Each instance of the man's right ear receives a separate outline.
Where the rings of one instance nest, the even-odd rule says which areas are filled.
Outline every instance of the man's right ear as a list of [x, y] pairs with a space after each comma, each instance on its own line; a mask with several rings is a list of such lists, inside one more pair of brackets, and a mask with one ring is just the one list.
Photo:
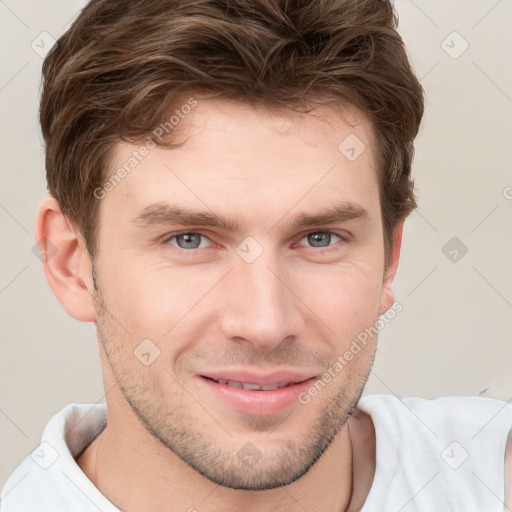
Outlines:
[[89, 254], [82, 240], [78, 238], [69, 221], [62, 212], [56, 199], [50, 197], [44, 200], [38, 208], [35, 227], [35, 235], [47, 280], [56, 297], [69, 315], [78, 320], [85, 322], [94, 322], [96, 318], [96, 312], [93, 295], [92, 264]]

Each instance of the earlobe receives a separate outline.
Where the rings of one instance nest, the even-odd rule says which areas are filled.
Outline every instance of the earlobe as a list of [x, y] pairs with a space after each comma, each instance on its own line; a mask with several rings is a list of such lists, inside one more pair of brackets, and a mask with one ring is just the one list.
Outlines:
[[379, 315], [384, 314], [393, 304], [395, 299], [392, 287], [393, 281], [397, 271], [399, 261], [402, 239], [404, 221], [402, 221], [395, 227], [394, 234], [393, 246], [387, 267], [385, 271], [385, 275], [381, 297], [381, 301], [379, 311]]
[[44, 270], [48, 283], [57, 298], [69, 315], [78, 320], [86, 322], [93, 322], [97, 319], [93, 296], [92, 267], [89, 255], [82, 240], [78, 238], [70, 223], [61, 211], [57, 201], [53, 198], [46, 198], [38, 208], [35, 230], [36, 241], [38, 245]]

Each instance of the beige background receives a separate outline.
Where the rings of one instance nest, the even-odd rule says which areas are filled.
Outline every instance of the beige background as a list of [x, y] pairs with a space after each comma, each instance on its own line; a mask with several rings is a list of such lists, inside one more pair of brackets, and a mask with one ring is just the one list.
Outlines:
[[[484, 396], [512, 400], [512, 224], [512, 176], [510, 158], [512, 127], [512, 31], [512, 0], [399, 0], [400, 30], [407, 43], [412, 60], [427, 94], [427, 109], [417, 146], [415, 173], [421, 208], [407, 220], [401, 265], [394, 288], [404, 310], [382, 331], [376, 364], [365, 393], [391, 393], [403, 396], [475, 395], [490, 385]], [[0, 487], [19, 461], [38, 445], [43, 428], [52, 415], [70, 402], [104, 402], [104, 396], [93, 324], [81, 324], [67, 316], [47, 285], [40, 262], [32, 252], [34, 244], [33, 227], [37, 205], [45, 197], [44, 156], [36, 118], [42, 59], [37, 52], [43, 53], [50, 39], [43, 32], [59, 37], [84, 3], [72, 0], [1, 0], [0, 5], [0, 41], [2, 60], [0, 69], [1, 149], [0, 227], [1, 231], [0, 270], [1, 345], [0, 372]], [[457, 245], [442, 247], [455, 236]], [[462, 257], [461, 242], [469, 249]]]

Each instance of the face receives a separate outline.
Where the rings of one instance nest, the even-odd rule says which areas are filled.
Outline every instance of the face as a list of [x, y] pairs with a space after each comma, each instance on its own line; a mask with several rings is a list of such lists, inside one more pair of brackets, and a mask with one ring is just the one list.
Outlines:
[[[384, 250], [373, 135], [369, 124], [354, 111], [346, 110], [343, 117], [325, 109], [315, 116], [258, 110], [227, 101], [201, 100], [189, 115], [180, 121], [187, 142], [177, 150], [153, 149], [102, 199], [96, 270], [98, 335], [108, 361], [103, 370], [119, 383], [123, 398], [149, 433], [180, 458], [215, 483], [237, 489], [269, 489], [291, 483], [306, 472], [329, 445], [359, 399], [373, 363], [374, 339], [315, 393], [308, 392], [350, 347], [352, 342], [391, 305], [384, 283]], [[337, 148], [348, 136], [361, 140], [366, 148], [356, 159], [348, 157]], [[141, 146], [122, 143], [117, 148], [114, 169], [121, 168]], [[121, 406], [107, 396], [109, 411]]]

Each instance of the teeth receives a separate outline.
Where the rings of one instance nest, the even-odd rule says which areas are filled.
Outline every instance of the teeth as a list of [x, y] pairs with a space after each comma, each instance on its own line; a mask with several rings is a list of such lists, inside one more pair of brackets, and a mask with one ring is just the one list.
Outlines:
[[212, 379], [221, 384], [228, 385], [233, 387], [242, 388], [246, 390], [264, 390], [266, 391], [273, 390], [285, 387], [293, 383], [288, 382], [284, 383], [279, 383], [267, 385], [260, 385], [248, 383], [244, 383], [235, 381], [231, 381], [223, 379]]
[[[263, 388], [262, 386], [254, 384], [244, 383], [243, 382], [242, 387], [243, 389], [248, 390], [262, 390]], [[269, 388], [272, 389], [272, 387]], [[267, 387], [268, 389], [268, 386]]]

